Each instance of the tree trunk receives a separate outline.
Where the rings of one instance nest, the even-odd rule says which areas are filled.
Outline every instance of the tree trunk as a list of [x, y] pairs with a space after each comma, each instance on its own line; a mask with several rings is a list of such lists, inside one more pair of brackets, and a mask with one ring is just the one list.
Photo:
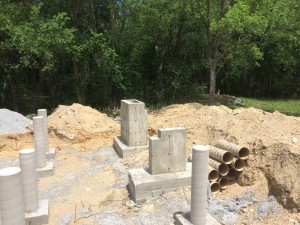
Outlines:
[[214, 105], [215, 90], [216, 88], [216, 68], [210, 68], [210, 79], [209, 92], [208, 105], [210, 106]]
[[73, 73], [75, 81], [75, 89], [77, 97], [78, 103], [83, 104], [85, 104], [85, 99], [84, 86], [81, 81], [79, 71], [77, 62], [74, 59], [73, 61]]
[[38, 74], [36, 76], [36, 83], [35, 90], [32, 96], [32, 101], [31, 110], [32, 114], [34, 111], [35, 113], [38, 108], [38, 103], [37, 105], [38, 99], [38, 98], [40, 87], [42, 83], [42, 75]]
[[8, 75], [8, 78], [10, 89], [12, 100], [12, 102], [13, 110], [17, 112], [19, 111], [18, 105], [18, 101], [15, 88], [14, 81], [13, 83], [11, 75]]

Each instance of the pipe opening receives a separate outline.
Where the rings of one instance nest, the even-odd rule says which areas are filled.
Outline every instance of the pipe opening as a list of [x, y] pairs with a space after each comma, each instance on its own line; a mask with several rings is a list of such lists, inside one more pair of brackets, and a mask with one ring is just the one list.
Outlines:
[[243, 170], [245, 166], [245, 162], [241, 159], [239, 159], [235, 160], [235, 161], [232, 165], [234, 168], [235, 169], [238, 171], [242, 171]]
[[239, 152], [239, 158], [244, 160], [248, 158], [249, 156], [249, 149], [245, 147], [244, 147], [240, 149]]
[[215, 170], [211, 170], [210, 172], [209, 170], [208, 179], [211, 181], [216, 181], [219, 177], [219, 173]]
[[229, 171], [229, 167], [225, 164], [221, 164], [219, 167], [219, 171], [218, 171], [220, 175], [225, 176], [227, 175]]
[[228, 187], [230, 183], [229, 179], [227, 177], [223, 177], [219, 179], [219, 181], [220, 187], [224, 189]]
[[233, 157], [232, 153], [228, 152], [226, 152], [223, 156], [223, 162], [226, 164], [230, 164], [232, 162], [233, 158]]
[[228, 174], [227, 175], [229, 180], [235, 180], [237, 177], [237, 171], [234, 169], [230, 168]]
[[210, 187], [211, 185], [211, 192], [216, 192], [220, 190], [220, 188], [221, 188], [219, 183], [215, 182], [211, 183]]

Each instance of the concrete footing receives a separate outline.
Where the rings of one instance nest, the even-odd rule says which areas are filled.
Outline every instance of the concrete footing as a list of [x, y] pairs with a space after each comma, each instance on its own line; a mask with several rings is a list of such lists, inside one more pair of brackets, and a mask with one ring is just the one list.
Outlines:
[[[177, 214], [174, 216], [175, 222], [174, 224], [177, 225], [192, 225], [192, 223], [190, 221], [190, 213], [185, 213], [181, 214]], [[214, 218], [209, 214], [207, 212], [206, 219], [206, 225], [220, 225], [220, 223]]]
[[54, 175], [54, 163], [52, 162], [47, 162], [46, 166], [42, 168], [38, 168], [36, 169], [37, 175], [38, 178], [51, 176]]
[[56, 148], [49, 148], [47, 152], [45, 153], [46, 155], [46, 159], [50, 160], [48, 159], [54, 159], [56, 154]]
[[152, 175], [147, 171], [143, 168], [129, 170], [129, 189], [133, 199], [137, 204], [141, 204], [150, 198], [156, 197], [167, 192], [181, 187], [190, 186], [191, 184], [191, 163], [186, 163], [186, 170], [181, 172]]
[[136, 146], [129, 146], [125, 144], [120, 136], [116, 136], [118, 137], [113, 137], [113, 146], [118, 155], [123, 158], [125, 157], [141, 151], [146, 150], [148, 149], [148, 145]]
[[25, 213], [25, 217], [26, 225], [35, 225], [48, 224], [49, 212], [49, 201], [47, 200], [39, 200], [39, 206], [38, 210], [29, 213]]

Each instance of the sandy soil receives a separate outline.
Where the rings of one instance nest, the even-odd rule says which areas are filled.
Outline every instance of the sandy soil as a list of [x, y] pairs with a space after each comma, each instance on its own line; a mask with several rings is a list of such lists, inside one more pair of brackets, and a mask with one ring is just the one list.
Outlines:
[[[246, 146], [250, 149], [250, 156], [247, 162], [247, 167], [240, 176], [237, 182], [221, 192], [213, 194], [213, 201], [210, 206], [211, 213], [216, 215], [224, 224], [300, 224], [300, 182], [297, 176], [300, 172], [300, 118], [287, 116], [277, 112], [270, 113], [252, 108], [232, 110], [224, 106], [216, 106], [210, 107], [195, 103], [181, 105], [172, 105], [157, 111], [150, 112], [148, 116], [149, 127], [148, 132], [151, 136], [156, 134], [158, 128], [175, 127], [186, 127], [188, 136], [187, 145], [187, 155], [190, 154], [192, 146], [196, 144], [212, 144], [220, 138], [226, 139], [234, 143]], [[77, 104], [69, 106], [59, 106], [55, 112], [48, 117], [50, 146], [58, 149], [55, 161], [55, 176], [41, 179], [39, 183], [40, 197], [50, 199], [50, 217], [49, 224], [74, 224], [76, 211], [76, 224], [172, 224], [172, 214], [176, 211], [185, 211], [189, 210], [190, 189], [184, 189], [164, 195], [139, 207], [130, 202], [126, 187], [128, 169], [148, 165], [148, 154], [144, 152], [128, 158], [120, 159], [111, 148], [99, 148], [112, 145], [112, 137], [119, 134], [120, 126], [119, 120], [111, 118], [91, 108]], [[32, 126], [26, 134], [18, 134], [0, 135], [0, 158], [2, 167], [16, 158], [20, 149], [33, 147], [33, 139]], [[232, 206], [228, 203], [235, 204], [240, 203], [244, 207]]]

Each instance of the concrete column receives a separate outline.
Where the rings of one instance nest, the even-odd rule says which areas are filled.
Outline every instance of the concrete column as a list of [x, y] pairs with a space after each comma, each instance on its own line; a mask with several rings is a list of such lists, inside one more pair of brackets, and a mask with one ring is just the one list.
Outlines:
[[37, 110], [38, 116], [42, 116], [44, 121], [44, 134], [45, 144], [45, 148], [44, 146], [46, 153], [49, 149], [48, 136], [48, 130], [47, 115], [47, 109], [39, 109]]
[[36, 164], [37, 168], [41, 168], [45, 167], [47, 163], [46, 158], [45, 151], [46, 153], [45, 145], [44, 124], [44, 120], [42, 116], [35, 116], [37, 117], [33, 117], [33, 121], [34, 137], [34, 145], [36, 157]]
[[2, 225], [25, 225], [25, 215], [24, 208], [23, 193], [22, 186], [21, 169], [17, 167], [8, 167], [0, 170], [0, 201], [1, 219]]
[[207, 212], [207, 197], [208, 173], [208, 169], [209, 149], [207, 146], [197, 145], [192, 147], [192, 170], [191, 193], [191, 223], [194, 225], [205, 225], [207, 220], [206, 218]]
[[36, 170], [36, 165], [35, 150], [33, 149], [24, 149], [19, 152], [20, 164], [20, 165], [22, 172], [22, 176], [23, 192], [25, 208], [25, 212], [29, 213], [30, 212], [36, 211], [39, 207], [38, 196], [37, 175]]

